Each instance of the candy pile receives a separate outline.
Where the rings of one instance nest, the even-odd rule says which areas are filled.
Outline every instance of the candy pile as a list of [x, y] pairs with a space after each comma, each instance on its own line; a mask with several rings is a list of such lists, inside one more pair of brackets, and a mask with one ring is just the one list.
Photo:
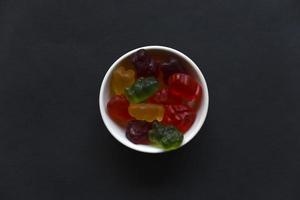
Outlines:
[[164, 61], [160, 61], [154, 58], [145, 50], [142, 49], [134, 53], [131, 60], [134, 68], [120, 66], [113, 71], [111, 81], [111, 88], [114, 94], [107, 104], [107, 109], [111, 118], [122, 126], [126, 126], [126, 137], [132, 142], [136, 144], [150, 144], [168, 150], [176, 149], [180, 146], [183, 140], [183, 135], [192, 125], [195, 119], [197, 106], [200, 102], [202, 90], [200, 84], [190, 76], [184, 66], [180, 63], [178, 59], [171, 57]]

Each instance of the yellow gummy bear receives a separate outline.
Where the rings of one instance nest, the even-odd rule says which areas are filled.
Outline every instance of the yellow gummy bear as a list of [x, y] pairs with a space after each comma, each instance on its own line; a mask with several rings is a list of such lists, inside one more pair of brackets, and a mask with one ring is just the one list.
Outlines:
[[124, 93], [124, 89], [132, 85], [135, 81], [135, 71], [131, 69], [126, 70], [123, 66], [121, 66], [119, 67], [113, 71], [112, 76], [111, 83], [111, 87], [113, 91], [116, 95], [120, 95]]
[[162, 105], [143, 103], [139, 104], [131, 104], [128, 109], [130, 115], [136, 119], [139, 120], [144, 120], [150, 122], [154, 121], [155, 120], [162, 121], [162, 120], [164, 116], [164, 108]]

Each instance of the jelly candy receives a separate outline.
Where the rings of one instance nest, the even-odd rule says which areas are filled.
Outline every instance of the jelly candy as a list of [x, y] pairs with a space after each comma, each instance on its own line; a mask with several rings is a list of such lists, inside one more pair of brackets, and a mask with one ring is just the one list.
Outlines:
[[150, 57], [146, 50], [142, 49], [141, 49], [134, 53], [134, 54], [132, 58], [132, 62], [134, 65], [136, 69], [138, 79], [140, 77], [145, 77], [152, 76], [157, 77], [158, 75], [159, 70], [158, 63], [154, 62], [156, 61]]
[[166, 88], [167, 86], [167, 82], [165, 82], [163, 78], [163, 74], [162, 71], [159, 71], [159, 75], [158, 75], [157, 79], [159, 82], [159, 88]]
[[172, 150], [178, 148], [181, 144], [183, 140], [183, 136], [180, 132], [179, 130], [172, 126], [165, 126], [161, 124], [156, 121], [154, 121], [152, 127], [152, 128], [149, 132], [149, 139], [151, 143], [166, 150]]
[[121, 62], [120, 66], [112, 72], [111, 85], [111, 89], [115, 95], [111, 98], [107, 104], [107, 112], [113, 120], [122, 125], [126, 126], [126, 136], [128, 140], [135, 144], [151, 144], [167, 151], [175, 149], [181, 146], [184, 137], [184, 133], [193, 125], [196, 117], [196, 112], [201, 102], [202, 89], [200, 84], [189, 74], [183, 63], [176, 57], [171, 56], [164, 61], [166, 54], [156, 54], [156, 52], [148, 52], [142, 48], [134, 53], [132, 57]]
[[113, 96], [109, 101], [107, 105], [107, 109], [109, 114], [111, 118], [120, 123], [123, 124], [127, 123], [129, 120], [134, 119], [129, 115], [128, 111], [129, 103], [127, 99], [124, 96], [116, 95], [117, 96]]
[[124, 89], [132, 85], [135, 81], [135, 71], [131, 69], [127, 70], [122, 66], [119, 67], [113, 71], [112, 76], [111, 83], [111, 87], [114, 93], [118, 95], [122, 94], [124, 93]]
[[185, 105], [189, 106], [190, 108], [195, 109], [199, 108], [201, 101], [201, 95], [203, 94], [200, 93], [199, 97], [193, 100], [185, 102]]
[[148, 97], [152, 96], [158, 89], [159, 85], [158, 81], [153, 77], [148, 77], [146, 78], [140, 78], [130, 87], [125, 89], [125, 93], [128, 98], [130, 102], [135, 103], [139, 103], [144, 101], [148, 99]]
[[168, 88], [164, 88], [156, 92], [153, 96], [149, 98], [148, 102], [150, 103], [163, 104], [180, 104], [182, 103], [182, 99], [180, 97], [176, 96], [175, 96], [171, 94], [170, 93]]
[[148, 144], [149, 142], [148, 137], [148, 133], [152, 126], [152, 124], [148, 122], [139, 120], [133, 120], [129, 122], [126, 128], [126, 137], [132, 142], [136, 144]]
[[189, 75], [181, 73], [175, 73], [169, 77], [168, 82], [170, 92], [172, 95], [179, 96], [186, 99], [187, 100], [193, 100], [200, 97], [201, 91], [201, 87], [197, 82], [196, 80], [195, 80]]
[[172, 57], [169, 60], [169, 61], [161, 63], [160, 65], [160, 69], [163, 73], [163, 78], [165, 82], [167, 82], [169, 77], [173, 74], [176, 73], [186, 73], [186, 70], [182, 64], [176, 58]]
[[165, 112], [164, 117], [162, 122], [165, 124], [173, 125], [174, 126], [184, 133], [191, 127], [195, 119], [196, 115], [194, 110], [189, 107], [185, 105], [165, 105]]
[[155, 120], [162, 121], [162, 120], [164, 116], [164, 108], [162, 105], [152, 104], [143, 103], [139, 104], [131, 104], [128, 109], [129, 114], [136, 119], [140, 120], [144, 120], [150, 122], [154, 121]]

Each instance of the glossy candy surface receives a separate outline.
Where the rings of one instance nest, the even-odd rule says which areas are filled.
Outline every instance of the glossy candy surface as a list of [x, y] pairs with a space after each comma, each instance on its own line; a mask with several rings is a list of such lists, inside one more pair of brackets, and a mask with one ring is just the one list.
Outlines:
[[172, 57], [166, 62], [164, 62], [160, 64], [160, 70], [162, 71], [163, 75], [163, 79], [167, 84], [168, 79], [172, 74], [179, 73], [187, 73], [185, 67], [179, 61], [179, 60], [173, 57]]
[[162, 122], [162, 123], [172, 125], [179, 129], [181, 132], [185, 133], [192, 125], [195, 119], [196, 115], [195, 110], [185, 105], [165, 105], [165, 111], [164, 118]]
[[156, 92], [153, 96], [149, 98], [148, 102], [152, 103], [161, 104], [181, 104], [182, 102], [182, 98], [175, 96], [170, 93], [168, 88], [164, 88]]
[[148, 137], [148, 133], [151, 128], [152, 128], [152, 124], [148, 122], [139, 120], [133, 120], [129, 122], [126, 128], [126, 137], [132, 142], [136, 144], [148, 144], [149, 142]]
[[164, 116], [164, 106], [155, 104], [142, 103], [140, 104], [131, 104], [128, 109], [129, 114], [136, 119], [140, 120], [144, 120], [150, 122], [154, 121], [155, 120], [162, 121], [162, 120]]
[[135, 81], [135, 71], [131, 69], [126, 70], [123, 66], [121, 66], [119, 67], [113, 71], [112, 75], [111, 84], [111, 88], [115, 94], [119, 95], [124, 93], [125, 88], [126, 88], [132, 85]]
[[181, 73], [178, 73], [171, 75], [168, 80], [169, 90], [172, 95], [177, 96], [178, 96], [187, 100], [193, 100], [200, 97], [201, 92], [201, 87], [196, 80], [195, 80], [189, 75]]
[[181, 144], [183, 140], [183, 136], [180, 132], [179, 130], [172, 126], [165, 126], [156, 121], [155, 121], [152, 126], [152, 128], [149, 132], [149, 139], [151, 143], [166, 150], [172, 150], [178, 148]]
[[115, 94], [109, 101], [107, 105], [107, 110], [111, 118], [119, 124], [127, 128], [125, 133], [128, 140], [135, 144], [150, 144], [168, 151], [178, 148], [182, 144], [185, 132], [189, 131], [195, 120], [196, 116], [196, 112], [201, 102], [202, 90], [201, 85], [188, 72], [184, 66], [177, 57], [170, 57], [169, 54], [164, 57], [156, 52], [150, 55], [146, 50], [140, 49], [121, 63], [120, 66], [113, 71], [111, 79], [111, 89]]
[[128, 111], [129, 103], [127, 99], [123, 96], [117, 95], [115, 96], [113, 96], [109, 101], [107, 105], [107, 109], [109, 114], [111, 118], [121, 124], [126, 124], [129, 120], [134, 119], [129, 115]]
[[130, 87], [125, 89], [125, 93], [128, 98], [130, 102], [135, 103], [139, 103], [144, 101], [154, 94], [158, 89], [159, 88], [159, 84], [157, 80], [153, 77], [149, 77], [145, 78], [140, 78]]
[[132, 62], [134, 65], [137, 73], [137, 77], [147, 77], [151, 76], [158, 77], [159, 70], [158, 63], [154, 62], [156, 61], [143, 49], [141, 49], [134, 53], [134, 54], [132, 58]]

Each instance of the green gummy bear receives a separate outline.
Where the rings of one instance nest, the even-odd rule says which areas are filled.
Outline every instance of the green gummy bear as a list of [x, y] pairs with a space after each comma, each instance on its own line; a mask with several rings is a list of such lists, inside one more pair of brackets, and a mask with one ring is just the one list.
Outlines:
[[179, 148], [183, 140], [183, 135], [179, 130], [172, 126], [165, 126], [156, 121], [154, 121], [152, 127], [152, 128], [149, 132], [148, 137], [149, 135], [149, 141], [153, 144], [157, 146], [166, 150], [173, 150]]
[[159, 82], [153, 77], [148, 77], [146, 78], [140, 78], [130, 87], [125, 89], [125, 94], [130, 102], [133, 103], [139, 103], [144, 101], [154, 94], [159, 88]]

